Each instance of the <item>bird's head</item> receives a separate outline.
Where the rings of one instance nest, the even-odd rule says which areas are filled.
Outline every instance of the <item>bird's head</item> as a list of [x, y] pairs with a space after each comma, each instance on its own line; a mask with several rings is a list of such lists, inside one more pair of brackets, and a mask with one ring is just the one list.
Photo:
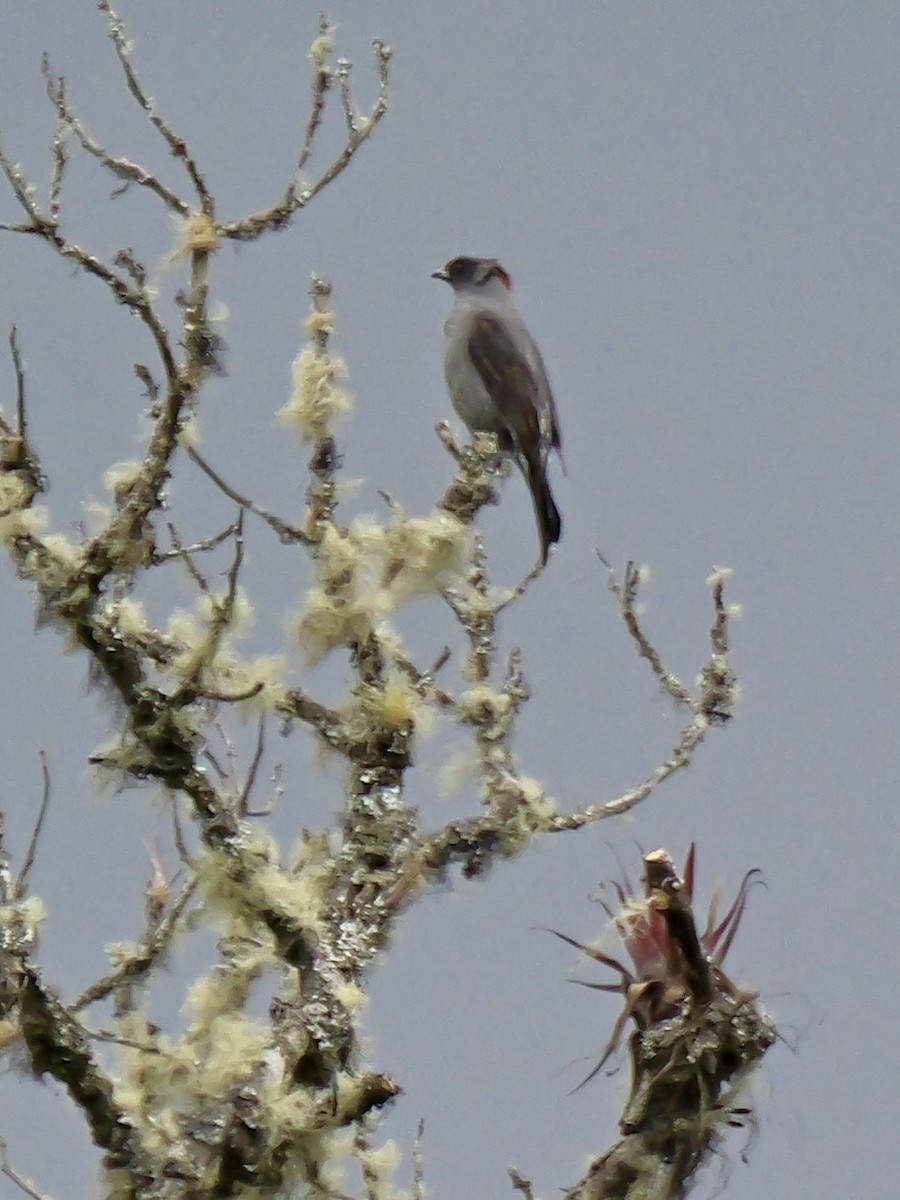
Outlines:
[[499, 262], [495, 259], [460, 256], [451, 260], [443, 267], [432, 273], [432, 277], [446, 281], [457, 291], [489, 287], [495, 279], [508, 291], [512, 290], [511, 277]]

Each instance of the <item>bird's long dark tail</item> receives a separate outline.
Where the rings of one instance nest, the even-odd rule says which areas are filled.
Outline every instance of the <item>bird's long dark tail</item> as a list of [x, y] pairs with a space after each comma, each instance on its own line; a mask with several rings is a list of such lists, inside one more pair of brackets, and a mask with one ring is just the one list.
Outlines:
[[548, 558], [550, 545], [559, 542], [561, 535], [561, 517], [555, 503], [547, 480], [545, 463], [539, 460], [523, 463], [523, 470], [532, 498], [541, 546], [541, 564], [546, 565]]

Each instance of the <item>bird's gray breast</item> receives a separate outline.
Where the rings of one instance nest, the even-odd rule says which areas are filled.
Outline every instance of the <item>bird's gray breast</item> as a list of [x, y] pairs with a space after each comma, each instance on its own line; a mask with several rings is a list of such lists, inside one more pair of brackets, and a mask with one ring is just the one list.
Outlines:
[[452, 313], [445, 325], [446, 340], [445, 355], [445, 375], [452, 403], [457, 414], [471, 431], [480, 431], [498, 434], [502, 446], [508, 439], [508, 429], [496, 405], [490, 396], [480, 373], [473, 362], [469, 350], [468, 341], [472, 318], [471, 311], [462, 310]]

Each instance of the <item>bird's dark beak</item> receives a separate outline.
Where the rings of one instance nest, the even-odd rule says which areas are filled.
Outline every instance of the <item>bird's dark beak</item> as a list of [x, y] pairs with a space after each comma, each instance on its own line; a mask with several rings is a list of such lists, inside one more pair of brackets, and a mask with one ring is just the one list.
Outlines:
[[431, 277], [437, 279], [444, 281], [449, 281], [449, 275], [445, 267], [443, 267], [431, 273]]

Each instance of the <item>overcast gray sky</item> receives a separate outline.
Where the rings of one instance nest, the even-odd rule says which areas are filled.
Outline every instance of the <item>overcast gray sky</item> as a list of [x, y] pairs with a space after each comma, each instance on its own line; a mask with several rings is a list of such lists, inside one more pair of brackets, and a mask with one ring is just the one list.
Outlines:
[[[638, 874], [639, 850], [664, 845], [678, 858], [698, 840], [701, 899], [759, 866], [768, 886], [754, 891], [731, 962], [738, 982], [759, 992], [793, 1048], [773, 1048], [754, 1092], [761, 1129], [745, 1166], [738, 1134], [725, 1165], [729, 1198], [894, 1196], [887, 1167], [897, 1125], [898, 719], [900, 552], [897, 523], [900, 17], [897, 3], [540, 3], [522, 0], [358, 4], [334, 0], [338, 52], [353, 58], [360, 102], [376, 94], [369, 44], [378, 35], [395, 48], [391, 113], [347, 173], [283, 234], [216, 258], [214, 295], [227, 309], [230, 376], [209, 386], [201, 407], [204, 448], [236, 484], [289, 515], [304, 485], [303, 458], [271, 421], [285, 399], [311, 270], [334, 281], [338, 347], [347, 357], [358, 408], [344, 438], [347, 477], [363, 480], [347, 511], [384, 511], [380, 488], [414, 511], [428, 511], [449, 473], [432, 425], [450, 412], [441, 377], [441, 328], [451, 296], [429, 273], [457, 252], [500, 257], [544, 352], [560, 412], [570, 474], [553, 478], [565, 534], [548, 570], [503, 624], [505, 646], [522, 645], [534, 695], [520, 729], [522, 760], [568, 808], [612, 797], [639, 781], [671, 748], [680, 724], [628, 642], [593, 551], [651, 565], [647, 625], [671, 667], [690, 681], [705, 656], [711, 612], [704, 580], [714, 564], [733, 567], [734, 659], [745, 692], [735, 721], [712, 737], [694, 764], [625, 821], [550, 840], [479, 884], [458, 883], [418, 904], [375, 977], [372, 1060], [405, 1088], [386, 1126], [407, 1150], [419, 1117], [426, 1118], [426, 1178], [436, 1197], [509, 1195], [505, 1169], [513, 1164], [549, 1198], [613, 1138], [628, 1071], [567, 1096], [610, 1034], [617, 1000], [566, 986], [574, 955], [535, 926], [593, 937], [603, 917], [587, 896], [618, 869], [609, 842]], [[67, 994], [102, 971], [101, 944], [138, 933], [146, 838], [165, 837], [166, 816], [150, 791], [96, 798], [86, 761], [112, 716], [52, 631], [34, 632], [33, 598], [7, 567], [0, 580], [0, 728], [11, 841], [23, 846], [39, 794], [38, 748], [49, 751], [56, 796], [32, 884], [50, 905], [40, 961]], [[270, 203], [286, 180], [308, 111], [308, 50], [318, 5], [121, 1], [145, 85], [202, 162], [226, 218]], [[130, 365], [147, 352], [140, 331], [91, 279], [75, 278], [41, 246], [5, 235], [0, 243], [0, 327], [17, 322], [29, 369], [32, 429], [52, 481], [51, 519], [70, 529], [86, 496], [101, 498], [104, 467], [139, 451], [141, 399]], [[92, 3], [7, 3], [0, 19], [0, 125], [7, 150], [43, 182], [53, 126], [38, 67], [45, 48], [91, 130], [105, 143], [179, 182], [179, 172], [123, 93], [116, 61]], [[0, 1129], [20, 1167], [56, 1197], [90, 1195], [97, 1157], [63, 1095], [9, 1075], [0, 1080]], [[169, 218], [146, 195], [110, 200], [107, 180], [79, 161], [67, 203], [72, 235], [102, 255], [132, 245], [171, 293], [179, 274], [160, 267], [174, 240]], [[482, 521], [497, 580], [512, 583], [532, 563], [536, 543], [526, 491], [516, 476]], [[302, 588], [304, 566], [254, 526], [249, 560], [262, 592], [254, 646], [279, 646], [281, 609]], [[298, 762], [279, 820], [285, 834], [322, 819], [341, 784], [335, 770], [311, 785]], [[413, 794], [435, 824], [471, 805], [471, 796], [439, 797], [431, 769], [447, 755], [446, 729], [424, 746]], [[173, 492], [189, 534], [210, 533], [225, 510], [205, 481], [186, 471]], [[403, 622], [423, 660], [453, 631], [420, 605]], [[12, 372], [0, 364], [2, 402], [9, 407]], [[342, 672], [325, 666], [320, 686], [335, 689]], [[173, 963], [170, 1002], [177, 1009], [179, 961]]]

